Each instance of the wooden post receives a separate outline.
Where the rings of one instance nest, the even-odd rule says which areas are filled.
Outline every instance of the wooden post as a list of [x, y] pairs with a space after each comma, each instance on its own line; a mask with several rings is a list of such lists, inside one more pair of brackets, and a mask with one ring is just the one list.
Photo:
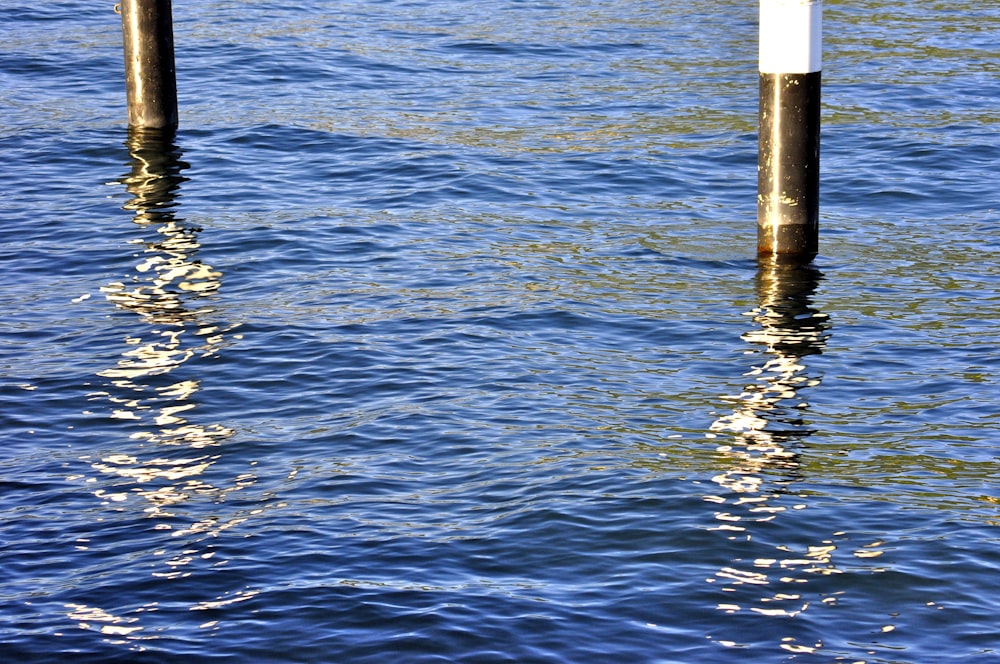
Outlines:
[[758, 256], [781, 255], [811, 260], [818, 250], [821, 53], [822, 0], [760, 0], [759, 55], [758, 242]]
[[129, 120], [129, 125], [133, 127], [155, 129], [174, 129], [178, 123], [178, 114], [171, 7], [171, 0], [122, 0], [119, 5], [122, 21]]

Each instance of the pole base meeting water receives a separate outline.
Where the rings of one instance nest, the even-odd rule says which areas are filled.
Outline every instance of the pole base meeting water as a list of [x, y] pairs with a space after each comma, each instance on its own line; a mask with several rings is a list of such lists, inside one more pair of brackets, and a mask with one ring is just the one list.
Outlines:
[[165, 129], [176, 128], [178, 121], [178, 107], [177, 100], [171, 0], [122, 0], [119, 6], [122, 19], [129, 126], [153, 129]]
[[795, 257], [810, 261], [818, 252], [821, 61], [821, 34], [822, 0], [760, 0], [759, 131], [758, 170], [758, 255]]

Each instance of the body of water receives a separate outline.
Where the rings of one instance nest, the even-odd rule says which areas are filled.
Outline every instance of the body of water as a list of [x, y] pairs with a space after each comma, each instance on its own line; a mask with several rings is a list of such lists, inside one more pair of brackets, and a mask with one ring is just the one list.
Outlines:
[[756, 2], [435, 0], [289, 3], [226, 0], [174, 1], [181, 127], [172, 138], [127, 131], [120, 20], [108, 2], [56, 1], [0, 7], [0, 657], [5, 662], [1000, 662], [1000, 355], [1000, 214], [997, 201], [1000, 8], [989, 3], [826, 2], [820, 256], [809, 266], [758, 265], [756, 258]]

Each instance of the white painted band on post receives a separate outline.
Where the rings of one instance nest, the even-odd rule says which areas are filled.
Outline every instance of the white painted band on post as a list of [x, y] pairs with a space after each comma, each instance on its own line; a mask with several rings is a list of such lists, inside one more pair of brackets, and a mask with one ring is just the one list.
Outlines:
[[760, 0], [759, 33], [759, 69], [760, 73], [785, 74], [801, 74], [821, 71], [822, 35], [822, 0]]

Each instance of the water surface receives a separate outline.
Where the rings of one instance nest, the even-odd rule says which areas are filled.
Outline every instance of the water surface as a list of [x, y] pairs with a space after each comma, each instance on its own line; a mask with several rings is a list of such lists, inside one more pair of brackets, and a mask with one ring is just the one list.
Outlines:
[[826, 2], [821, 254], [811, 266], [758, 265], [754, 258], [756, 175], [756, 5], [730, 2], [468, 2], [174, 3], [181, 129], [168, 138], [126, 130], [119, 19], [107, 5], [69, 0], [0, 10], [0, 205], [3, 319], [0, 323], [0, 655], [11, 662], [722, 661], [883, 662], [992, 661], [1000, 656], [996, 627], [1000, 518], [997, 454], [1000, 251], [996, 188], [997, 10], [978, 3]]

